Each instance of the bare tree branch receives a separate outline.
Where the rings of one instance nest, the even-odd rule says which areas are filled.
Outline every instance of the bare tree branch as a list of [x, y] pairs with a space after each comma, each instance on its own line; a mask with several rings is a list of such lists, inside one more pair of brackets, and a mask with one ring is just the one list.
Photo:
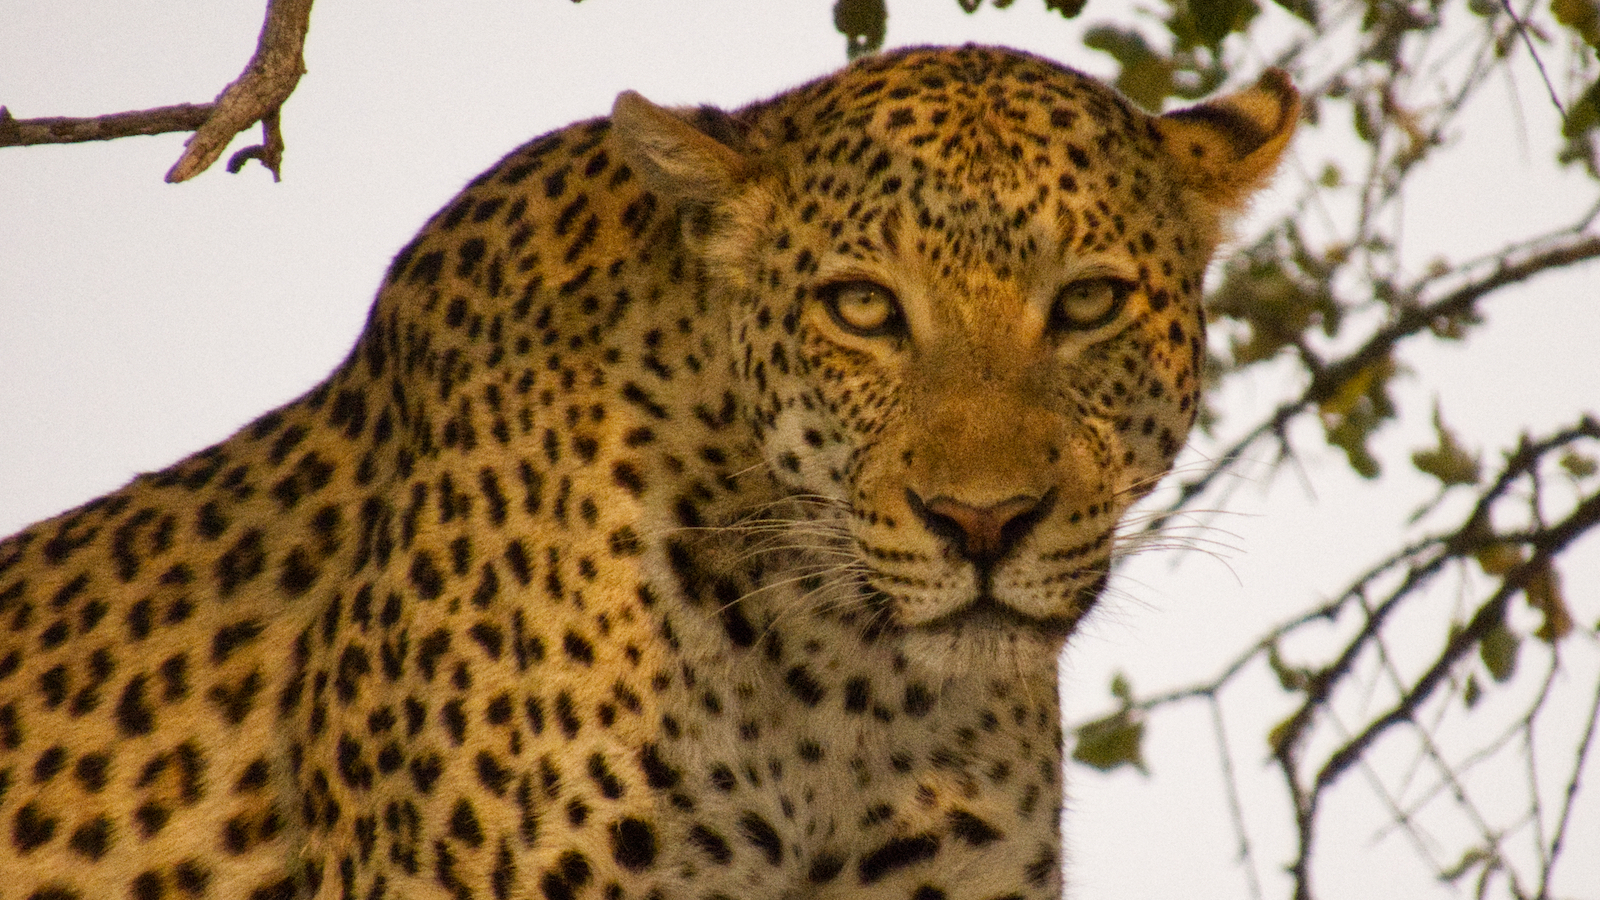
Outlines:
[[211, 116], [188, 141], [185, 152], [165, 177], [170, 184], [185, 181], [203, 171], [217, 159], [233, 137], [259, 121], [263, 126], [263, 144], [235, 156], [229, 171], [236, 171], [245, 158], [258, 158], [278, 179], [283, 145], [277, 113], [304, 73], [303, 49], [313, 0], [270, 0], [256, 52], [239, 78], [229, 85], [217, 99]]
[[303, 49], [313, 0], [269, 0], [257, 49], [237, 80], [228, 85], [213, 103], [185, 104], [85, 118], [56, 117], [17, 119], [0, 106], [0, 147], [82, 142], [194, 130], [182, 156], [165, 176], [171, 184], [188, 180], [212, 165], [235, 136], [260, 121], [264, 131], [262, 144], [237, 152], [227, 165], [235, 173], [249, 159], [259, 159], [278, 179], [284, 145], [277, 114], [304, 72]]
[[1454, 634], [1429, 668], [1391, 710], [1376, 718], [1361, 732], [1332, 754], [1317, 775], [1315, 784], [1319, 791], [1333, 784], [1378, 736], [1395, 724], [1410, 720], [1417, 709], [1443, 680], [1453, 665], [1475, 647], [1490, 630], [1501, 623], [1511, 598], [1520, 593], [1534, 573], [1544, 569], [1574, 539], [1600, 523], [1600, 493], [1586, 498], [1565, 520], [1550, 528], [1532, 542], [1535, 549], [1531, 558], [1508, 573], [1499, 589], [1481, 605], [1467, 625]]
[[57, 117], [15, 120], [7, 109], [0, 107], [0, 147], [83, 142], [193, 130], [200, 127], [210, 116], [214, 104], [181, 104], [172, 106], [83, 118]]
[[[1579, 537], [1600, 530], [1600, 492], [1581, 492], [1561, 519], [1547, 525], [1539, 515], [1526, 527], [1498, 530], [1492, 524], [1495, 505], [1516, 502], [1518, 484], [1538, 483], [1539, 468], [1575, 445], [1600, 441], [1600, 421], [1586, 414], [1573, 425], [1541, 439], [1525, 438], [1506, 458], [1498, 474], [1483, 484], [1473, 505], [1453, 527], [1414, 542], [1360, 575], [1336, 598], [1272, 628], [1205, 681], [1125, 703], [1127, 708], [1148, 713], [1195, 698], [1207, 700], [1218, 736], [1224, 784], [1231, 793], [1238, 777], [1219, 720], [1221, 690], [1245, 675], [1247, 665], [1263, 656], [1284, 689], [1304, 695], [1299, 706], [1273, 729], [1268, 739], [1289, 795], [1298, 849], [1289, 867], [1297, 900], [1313, 900], [1312, 863], [1322, 798], [1352, 766], [1365, 765], [1377, 740], [1396, 726], [1415, 725], [1446, 784], [1403, 808], [1378, 785], [1399, 825], [1413, 831], [1412, 819], [1438, 790], [1452, 794], [1473, 818], [1483, 840], [1450, 867], [1432, 863], [1443, 880], [1452, 881], [1471, 871], [1518, 881], [1518, 871], [1506, 864], [1499, 848], [1507, 832], [1492, 826], [1471, 807], [1459, 777], [1516, 732], [1529, 736], [1549, 690], [1549, 680], [1517, 727], [1463, 763], [1452, 764], [1432, 742], [1437, 725], [1419, 721], [1419, 713], [1490, 631], [1503, 624], [1507, 607]], [[1326, 722], [1335, 691], [1360, 683], [1357, 659], [1375, 647], [1384, 658], [1383, 631], [1400, 606], [1424, 594], [1427, 584], [1451, 563], [1477, 559], [1485, 549], [1515, 545], [1532, 552], [1499, 575], [1499, 586], [1475, 609], [1466, 624], [1454, 628], [1420, 673], [1404, 681], [1385, 659], [1398, 695], [1392, 705], [1369, 716], [1356, 731], [1308, 762], [1302, 755], [1320, 721]], [[1332, 621], [1353, 602], [1361, 603], [1364, 621], [1329, 654], [1329, 661], [1313, 668], [1298, 668], [1277, 658], [1277, 645], [1311, 625]], [[1536, 839], [1542, 853], [1539, 894], [1512, 887], [1510, 896], [1548, 898], [1549, 873], [1563, 848], [1572, 803], [1595, 728], [1593, 711], [1577, 754], [1554, 835]], [[1259, 891], [1237, 802], [1230, 793], [1229, 806], [1251, 892]], [[1473, 280], [1471, 290], [1486, 290], [1488, 283], [1512, 277], [1527, 267], [1513, 263], [1487, 278]], [[1368, 590], [1385, 575], [1399, 578], [1377, 603], [1367, 603]], [[1578, 251], [1569, 246], [1564, 253], [1533, 255], [1546, 261]], [[1460, 300], [1463, 288], [1448, 295]]]

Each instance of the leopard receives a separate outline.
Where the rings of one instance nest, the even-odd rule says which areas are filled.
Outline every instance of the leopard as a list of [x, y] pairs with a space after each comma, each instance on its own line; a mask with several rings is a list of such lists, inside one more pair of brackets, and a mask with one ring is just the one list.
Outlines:
[[323, 383], [216, 445], [0, 542], [0, 899], [514, 898], [636, 900], [1015, 900], [1062, 896], [1064, 763], [1057, 657], [1106, 590], [1128, 510], [1169, 471], [1196, 418], [1205, 347], [1201, 297], [1206, 268], [1250, 198], [1268, 183], [1299, 119], [1299, 97], [1284, 73], [1163, 116], [1142, 111], [1105, 83], [1038, 55], [974, 44], [883, 52], [775, 97], [736, 109], [662, 107], [624, 91], [609, 114], [537, 137], [476, 178], [394, 257], [353, 351]]

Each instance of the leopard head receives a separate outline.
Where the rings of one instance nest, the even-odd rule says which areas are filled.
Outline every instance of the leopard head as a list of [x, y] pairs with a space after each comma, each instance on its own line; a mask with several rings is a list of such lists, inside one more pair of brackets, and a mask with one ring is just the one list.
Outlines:
[[706, 268], [708, 298], [727, 300], [734, 371], [768, 471], [797, 497], [816, 498], [810, 517], [834, 523], [873, 626], [958, 640], [966, 636], [1023, 635], [1057, 648], [1106, 584], [1119, 518], [1168, 471], [1195, 418], [1204, 345], [1200, 297], [1205, 269], [1232, 216], [1273, 171], [1298, 119], [1298, 95], [1279, 72], [1240, 92], [1163, 116], [1147, 115], [1095, 80], [1033, 56], [971, 46], [958, 50], [913, 50], [867, 60], [772, 101], [725, 117], [666, 111], [631, 93], [619, 98], [613, 119], [631, 162], [650, 188], [684, 208], [685, 238]]

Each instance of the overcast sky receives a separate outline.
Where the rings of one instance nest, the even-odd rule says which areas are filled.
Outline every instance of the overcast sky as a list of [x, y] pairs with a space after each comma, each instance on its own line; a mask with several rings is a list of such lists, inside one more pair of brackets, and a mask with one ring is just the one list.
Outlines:
[[[218, 168], [181, 187], [161, 183], [183, 142], [177, 135], [80, 146], [0, 150], [0, 535], [84, 501], [223, 438], [257, 414], [300, 395], [336, 365], [354, 340], [388, 259], [467, 180], [527, 138], [576, 119], [605, 113], [618, 90], [636, 88], [657, 102], [740, 105], [828, 71], [844, 61], [826, 2], [591, 0], [580, 5], [550, 0], [325, 0], [314, 11], [307, 75], [282, 114], [288, 146], [281, 185], [256, 166], [235, 177]], [[1068, 648], [1066, 691], [1071, 721], [1105, 711], [1109, 673], [1124, 670], [1142, 691], [1211, 670], [1267, 624], [1336, 590], [1396, 542], [1388, 527], [1430, 496], [1423, 478], [1361, 484], [1306, 430], [1308, 480], [1253, 469], [1210, 525], [1222, 552], [1144, 557], [1118, 584], [1114, 599]], [[235, 76], [256, 42], [260, 0], [0, 0], [0, 100], [18, 117], [95, 114], [209, 99]], [[1075, 898], [1244, 897], [1206, 709], [1198, 705], [1156, 721], [1147, 746], [1153, 777], [1069, 772], [1069, 878]], [[1437, 400], [1470, 447], [1506, 447], [1524, 427], [1539, 432], [1569, 422], [1580, 407], [1600, 412], [1600, 273], [1591, 267], [1489, 306], [1490, 327], [1463, 347], [1407, 352], [1429, 387], [1403, 381], [1398, 394], [1415, 427], [1386, 429], [1373, 444], [1393, 467], [1429, 441], [1426, 410]], [[1549, 107], [1532, 81], [1493, 89], [1497, 104], [1472, 119], [1472, 156], [1432, 175], [1406, 209], [1408, 259], [1460, 258], [1573, 215], [1595, 196], [1587, 181], [1548, 177]], [[1447, 896], [1415, 864], [1415, 850], [1402, 835], [1377, 836], [1386, 819], [1358, 778], [1334, 795], [1320, 855], [1328, 899]], [[1079, 28], [1025, 0], [1009, 11], [963, 16], [954, 0], [891, 3], [890, 44], [983, 41], [1030, 49], [1103, 75], [1113, 67], [1077, 44]], [[1274, 773], [1265, 768], [1264, 731], [1291, 707], [1269, 685], [1227, 723], [1241, 771], [1261, 880], [1282, 894], [1278, 866], [1291, 848]], [[1600, 881], [1600, 793], [1591, 783], [1566, 853], [1567, 894], [1592, 898]], [[1584, 626], [1600, 620], [1600, 549], [1592, 537], [1567, 561], [1567, 596]], [[1311, 131], [1302, 136], [1279, 200], [1331, 154]], [[1574, 704], [1597, 682], [1593, 644], [1569, 663]], [[1237, 386], [1222, 402], [1245, 410], [1274, 399], [1260, 384]], [[1089, 3], [1089, 21], [1128, 16], [1129, 3]], [[1439, 603], [1468, 602], [1446, 589]]]

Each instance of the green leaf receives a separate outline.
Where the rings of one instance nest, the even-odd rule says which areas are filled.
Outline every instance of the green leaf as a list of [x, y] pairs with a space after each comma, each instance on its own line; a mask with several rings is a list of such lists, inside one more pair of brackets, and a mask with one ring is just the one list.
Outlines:
[[1594, 148], [1589, 138], [1590, 133], [1600, 127], [1600, 81], [1596, 81], [1576, 100], [1570, 104], [1561, 130], [1566, 143], [1557, 156], [1560, 163], [1583, 162], [1593, 175], [1600, 175], [1600, 169], [1595, 158]]
[[1214, 318], [1229, 317], [1248, 326], [1248, 336], [1234, 335], [1230, 348], [1234, 364], [1240, 367], [1271, 358], [1284, 349], [1299, 344], [1308, 330], [1316, 328], [1333, 337], [1342, 321], [1342, 312], [1328, 285], [1342, 260], [1332, 248], [1320, 254], [1305, 245], [1296, 227], [1289, 222], [1225, 263], [1221, 285], [1207, 298], [1207, 314]]
[[1477, 484], [1480, 476], [1480, 460], [1462, 448], [1452, 431], [1443, 423], [1441, 414], [1436, 402], [1433, 414], [1433, 422], [1438, 441], [1436, 448], [1414, 452], [1411, 457], [1414, 466], [1419, 470], [1440, 480], [1444, 486]]
[[1074, 18], [1080, 14], [1086, 5], [1087, 0], [1044, 0], [1046, 10], [1059, 12], [1065, 18]]
[[1114, 86], [1135, 103], [1151, 111], [1159, 111], [1165, 98], [1173, 93], [1175, 64], [1171, 59], [1156, 52], [1138, 31], [1102, 25], [1089, 28], [1084, 38], [1085, 47], [1112, 55], [1121, 67]]
[[1505, 683], [1515, 674], [1520, 639], [1501, 621], [1479, 641], [1479, 654], [1491, 676], [1496, 682]]
[[1585, 479], [1593, 476], [1600, 468], [1592, 457], [1570, 450], [1565, 451], [1559, 461], [1562, 468], [1572, 477], [1576, 479]]
[[1269, 749], [1272, 754], [1276, 755], [1282, 752], [1284, 743], [1288, 740], [1295, 729], [1296, 723], [1300, 721], [1298, 712], [1274, 725], [1269, 731], [1267, 738]]
[[1277, 5], [1315, 28], [1319, 26], [1319, 15], [1314, 0], [1273, 0]]
[[1468, 709], [1473, 708], [1481, 697], [1481, 688], [1475, 674], [1469, 674], [1467, 678], [1463, 692], [1463, 702]]
[[1378, 122], [1374, 122], [1374, 114], [1370, 107], [1358, 96], [1352, 101], [1353, 127], [1358, 137], [1366, 143], [1375, 143], [1378, 139], [1380, 127]]
[[1518, 545], [1507, 542], [1495, 542], [1484, 545], [1474, 553], [1474, 557], [1485, 574], [1493, 576], [1504, 575], [1523, 562], [1524, 558], [1523, 553]]
[[1327, 397], [1319, 402], [1319, 411], [1328, 443], [1344, 451], [1353, 470], [1366, 479], [1377, 478], [1382, 468], [1367, 448], [1366, 442], [1381, 424], [1395, 415], [1395, 408], [1387, 392], [1388, 382], [1398, 369], [1392, 357], [1386, 356], [1364, 366], [1344, 381]]
[[1541, 613], [1545, 619], [1534, 632], [1534, 636], [1545, 643], [1553, 645], [1569, 635], [1574, 627], [1574, 622], [1564, 597], [1558, 573], [1548, 561], [1544, 561], [1530, 575], [1524, 586], [1524, 595], [1530, 607]]
[[1142, 718], [1136, 711], [1124, 710], [1078, 727], [1072, 759], [1102, 771], [1110, 771], [1125, 765], [1131, 765], [1143, 774], [1149, 775], [1143, 760], [1141, 746], [1145, 728]]
[[1568, 138], [1577, 138], [1600, 125], [1600, 80], [1592, 85], [1574, 102], [1570, 106], [1563, 124], [1563, 135]]
[[1551, 0], [1550, 9], [1556, 20], [1579, 35], [1586, 43], [1595, 48], [1600, 49], [1600, 0]]
[[1329, 443], [1345, 452], [1348, 465], [1361, 477], [1370, 480], [1375, 479], [1382, 473], [1381, 465], [1366, 447], [1366, 440], [1371, 432], [1352, 422], [1347, 421], [1326, 430], [1326, 438]]
[[1133, 701], [1131, 683], [1122, 672], [1118, 672], [1113, 675], [1110, 685], [1110, 692], [1123, 703], [1124, 707], [1130, 706]]
[[1179, 47], [1191, 45], [1190, 37], [1209, 47], [1216, 48], [1227, 35], [1236, 31], [1243, 32], [1260, 10], [1254, 0], [1188, 0], [1186, 17], [1190, 20], [1181, 24], [1182, 16], [1175, 17], [1169, 25], [1175, 36], [1179, 37]]
[[847, 56], [852, 59], [875, 52], [881, 48], [886, 37], [887, 15], [885, 0], [837, 0], [833, 8], [833, 17], [836, 30], [847, 37]]

